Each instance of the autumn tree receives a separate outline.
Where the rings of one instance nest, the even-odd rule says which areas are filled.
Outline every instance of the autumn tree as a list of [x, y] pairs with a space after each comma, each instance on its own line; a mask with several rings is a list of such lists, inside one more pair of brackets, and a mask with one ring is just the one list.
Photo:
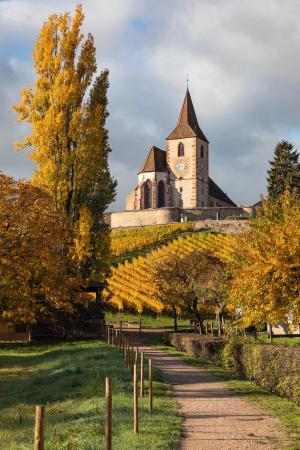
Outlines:
[[72, 313], [76, 308], [76, 304], [81, 302], [86, 303], [87, 298], [80, 290], [81, 280], [65, 274], [62, 269], [69, 264], [69, 273], [75, 272], [71, 260], [66, 260], [61, 249], [63, 229], [61, 229], [58, 215], [54, 207], [52, 197], [47, 193], [25, 181], [15, 181], [0, 172], [0, 281], [0, 316], [14, 323], [34, 324], [39, 316], [40, 317], [56, 309], [63, 311], [67, 314]]
[[299, 156], [293, 145], [287, 141], [283, 140], [276, 145], [274, 153], [274, 157], [272, 161], [270, 161], [270, 167], [267, 178], [268, 186], [268, 196], [273, 201], [280, 197], [286, 190], [300, 193], [300, 169]]
[[190, 313], [200, 324], [201, 331], [203, 331], [203, 321], [208, 314], [216, 314], [218, 320], [220, 333], [221, 320], [227, 301], [227, 295], [225, 279], [226, 274], [225, 267], [218, 258], [208, 253], [195, 250], [195, 251], [185, 254], [178, 252], [166, 254], [155, 266], [152, 271], [153, 283], [157, 297], [160, 299], [167, 309], [172, 309], [174, 317], [174, 329], [177, 330], [177, 311], [184, 311]]
[[300, 317], [300, 259], [299, 255], [300, 231], [300, 200], [298, 196], [286, 193], [275, 203], [265, 199], [261, 215], [250, 223], [250, 231], [244, 235], [235, 240], [236, 244], [232, 249], [232, 273], [233, 277], [230, 289], [230, 295], [236, 305], [241, 307], [243, 312], [243, 319], [245, 326], [265, 323], [292, 322], [298, 325]]
[[92, 81], [96, 71], [95, 47], [93, 37], [90, 33], [85, 39], [81, 32], [84, 16], [81, 5], [78, 5], [73, 19], [69, 13], [51, 15], [42, 27], [33, 52], [34, 68], [37, 78], [33, 89], [27, 87], [21, 92], [21, 102], [13, 107], [18, 115], [18, 121], [25, 121], [31, 125], [32, 131], [22, 142], [16, 144], [17, 149], [30, 148], [29, 156], [38, 166], [32, 177], [33, 184], [44, 189], [52, 196], [61, 221], [65, 219], [67, 231], [65, 250], [76, 260], [78, 272], [85, 277], [98, 276], [109, 268], [109, 232], [103, 220], [103, 214], [110, 202], [114, 199], [116, 184], [111, 177], [108, 164], [108, 156], [110, 151], [106, 121], [108, 115], [107, 106], [108, 73], [106, 69]]

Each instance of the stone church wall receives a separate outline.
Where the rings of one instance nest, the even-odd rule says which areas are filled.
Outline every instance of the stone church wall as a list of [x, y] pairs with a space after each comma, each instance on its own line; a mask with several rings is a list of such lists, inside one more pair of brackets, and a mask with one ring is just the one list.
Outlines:
[[249, 207], [247, 211], [241, 207], [213, 207], [189, 209], [172, 208], [168, 207], [167, 208], [151, 209], [116, 212], [110, 213], [110, 221], [107, 217], [106, 223], [110, 223], [111, 228], [134, 227], [150, 225], [157, 225], [185, 221], [223, 220], [229, 217], [249, 216], [253, 212]]

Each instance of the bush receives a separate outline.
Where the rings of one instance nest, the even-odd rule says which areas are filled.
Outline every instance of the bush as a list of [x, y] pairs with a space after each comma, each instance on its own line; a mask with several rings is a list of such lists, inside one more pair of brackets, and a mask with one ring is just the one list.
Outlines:
[[213, 340], [209, 337], [194, 334], [182, 333], [177, 334], [173, 333], [168, 335], [168, 339], [170, 344], [179, 350], [184, 351], [190, 356], [216, 363], [216, 364], [220, 363], [221, 355], [224, 348], [226, 342], [223, 340]]
[[220, 340], [213, 340], [204, 336], [185, 334], [171, 334], [168, 341], [176, 348], [187, 353], [191, 356], [213, 362], [223, 367], [227, 373], [235, 377], [247, 379], [253, 381], [260, 386], [274, 393], [294, 401], [300, 404], [300, 346], [291, 347], [280, 344], [264, 344], [258, 343], [251, 338], [231, 337], [228, 341]]

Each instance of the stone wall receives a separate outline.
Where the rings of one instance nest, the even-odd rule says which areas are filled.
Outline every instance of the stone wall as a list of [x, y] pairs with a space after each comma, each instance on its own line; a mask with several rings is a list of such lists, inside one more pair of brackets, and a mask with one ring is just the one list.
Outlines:
[[126, 211], [111, 213], [111, 217], [110, 220], [111, 224], [111, 228], [133, 227], [149, 225], [157, 225], [180, 221], [180, 216], [177, 208], [160, 208], [158, 209], [150, 209], [130, 211]]
[[[244, 208], [230, 207], [216, 207], [206, 208], [184, 209], [168, 207], [164, 208], [116, 212], [110, 213], [110, 218], [106, 215], [106, 223], [110, 223], [111, 228], [136, 227], [141, 226], [167, 224], [168, 223], [190, 221], [194, 221], [199, 222], [199, 228], [210, 228], [209, 224], [213, 222], [221, 232], [221, 228], [226, 229], [226, 225], [224, 219], [231, 217], [249, 216], [249, 211], [245, 212]], [[241, 220], [232, 221], [232, 219], [229, 224], [235, 223], [238, 230], [241, 222]], [[218, 220], [220, 220], [220, 225], [218, 225]]]

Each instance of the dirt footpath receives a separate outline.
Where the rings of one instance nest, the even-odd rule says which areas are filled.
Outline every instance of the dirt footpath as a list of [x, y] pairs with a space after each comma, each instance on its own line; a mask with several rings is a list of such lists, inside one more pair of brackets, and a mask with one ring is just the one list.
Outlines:
[[180, 406], [184, 421], [184, 435], [181, 446], [181, 450], [248, 449], [285, 449], [289, 443], [283, 431], [278, 419], [268, 415], [258, 407], [244, 401], [242, 395], [228, 390], [224, 382], [203, 370], [189, 366], [179, 358], [151, 348], [145, 345], [144, 340], [139, 340], [136, 335], [135, 344], [139, 344], [140, 350], [145, 352], [147, 358], [152, 357], [153, 365], [162, 371], [173, 388], [175, 397]]

